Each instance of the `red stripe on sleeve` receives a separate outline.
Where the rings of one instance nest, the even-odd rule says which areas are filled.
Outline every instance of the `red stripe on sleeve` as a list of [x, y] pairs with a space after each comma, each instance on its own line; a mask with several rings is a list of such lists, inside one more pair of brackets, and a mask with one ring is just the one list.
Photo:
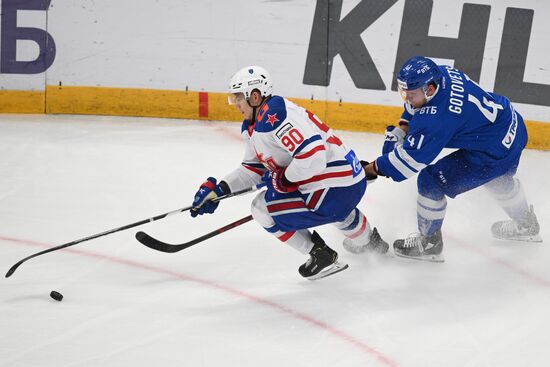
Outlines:
[[295, 157], [297, 159], [305, 159], [320, 151], [325, 151], [325, 147], [322, 145], [320, 145], [316, 147], [305, 153]]
[[313, 182], [320, 181], [325, 179], [343, 177], [350, 176], [354, 173], [350, 170], [347, 171], [335, 172], [318, 175], [306, 180], [297, 182], [296, 184], [301, 185], [307, 184]]

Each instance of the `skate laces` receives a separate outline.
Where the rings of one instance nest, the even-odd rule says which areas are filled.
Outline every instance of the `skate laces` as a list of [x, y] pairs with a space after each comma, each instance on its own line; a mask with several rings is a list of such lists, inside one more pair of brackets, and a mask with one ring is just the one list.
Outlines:
[[505, 221], [501, 222], [501, 224], [499, 228], [499, 232], [502, 234], [507, 235], [512, 235], [524, 232], [529, 228], [526, 228], [522, 230], [522, 227], [516, 222], [512, 220], [510, 221]]
[[500, 222], [500, 227], [499, 225], [498, 230], [502, 235], [529, 234], [538, 233], [539, 229], [538, 226], [538, 222], [534, 213], [532, 204], [529, 209], [528, 215], [526, 220], [522, 222], [517, 222], [513, 220]]
[[404, 240], [403, 248], [408, 248], [417, 247], [421, 250], [423, 250], [422, 243], [422, 236], [419, 232], [415, 232], [408, 235]]

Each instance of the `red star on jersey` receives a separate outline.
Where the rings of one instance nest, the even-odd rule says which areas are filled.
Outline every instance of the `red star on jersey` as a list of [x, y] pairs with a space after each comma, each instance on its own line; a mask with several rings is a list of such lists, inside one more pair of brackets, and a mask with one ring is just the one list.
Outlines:
[[270, 114], [268, 114], [268, 117], [267, 122], [271, 124], [272, 126], [276, 125], [274, 124], [280, 120], [278, 119], [277, 118], [277, 113], [276, 113], [272, 115]]

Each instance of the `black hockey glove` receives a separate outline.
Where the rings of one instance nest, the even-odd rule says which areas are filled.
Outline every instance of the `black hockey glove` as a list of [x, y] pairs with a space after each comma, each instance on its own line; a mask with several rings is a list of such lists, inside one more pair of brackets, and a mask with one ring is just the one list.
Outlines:
[[[374, 182], [378, 177], [378, 175], [374, 174], [367, 174], [366, 172], [366, 179], [368, 184], [370, 184]], [[368, 161], [361, 160], [360, 162], [362, 167], [364, 168], [366, 166], [370, 164]]]

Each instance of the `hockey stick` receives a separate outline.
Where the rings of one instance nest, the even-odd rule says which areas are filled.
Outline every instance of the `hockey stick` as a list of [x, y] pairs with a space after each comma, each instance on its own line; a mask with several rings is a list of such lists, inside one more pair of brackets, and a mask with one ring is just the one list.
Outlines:
[[252, 216], [250, 215], [243, 218], [215, 230], [209, 233], [182, 244], [170, 244], [158, 240], [141, 231], [136, 233], [135, 237], [139, 242], [148, 247], [155, 250], [166, 253], [174, 253], [182, 250], [213, 237], [252, 220]]
[[[51, 252], [75, 245], [87, 241], [110, 234], [128, 229], [150, 222], [156, 221], [167, 217], [176, 214], [193, 209], [192, 205], [187, 207], [178, 209], [130, 224], [103, 232], [80, 239], [41, 251], [25, 258], [13, 265], [8, 271], [5, 276], [6, 278], [10, 277], [21, 264], [35, 257]], [[220, 196], [211, 201], [217, 202], [232, 197], [255, 191], [266, 185], [262, 183], [261, 184]]]
[[[213, 237], [239, 226], [252, 220], [252, 214], [226, 225], [211, 232], [187, 242], [180, 244], [169, 244], [156, 239], [141, 231], [136, 233], [135, 238], [144, 245], [155, 250], [166, 253], [173, 253], [178, 252]], [[330, 268], [324, 269], [317, 274], [309, 277], [307, 279], [312, 280], [316, 280], [324, 278], [345, 270], [349, 267], [346, 263], [335, 262]]]

